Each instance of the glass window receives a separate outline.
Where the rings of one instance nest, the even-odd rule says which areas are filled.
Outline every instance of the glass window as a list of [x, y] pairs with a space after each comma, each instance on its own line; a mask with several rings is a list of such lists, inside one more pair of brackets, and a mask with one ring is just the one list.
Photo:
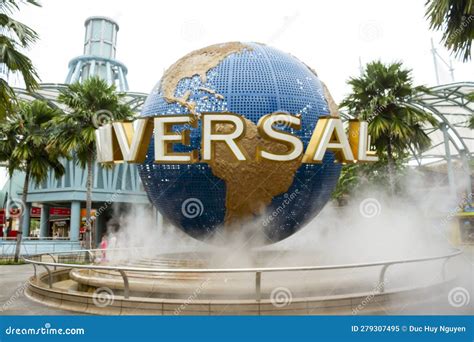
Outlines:
[[91, 45], [90, 54], [93, 55], [99, 56], [100, 54], [100, 49], [101, 43], [99, 42], [92, 42]]
[[102, 21], [100, 20], [93, 20], [92, 23], [92, 39], [95, 40], [101, 39], [102, 27]]
[[112, 45], [105, 43], [104, 42], [103, 47], [102, 56], [110, 58], [112, 57], [111, 52], [112, 54]]
[[111, 23], [107, 22], [105, 22], [104, 33], [103, 39], [112, 42], [113, 34], [113, 26]]

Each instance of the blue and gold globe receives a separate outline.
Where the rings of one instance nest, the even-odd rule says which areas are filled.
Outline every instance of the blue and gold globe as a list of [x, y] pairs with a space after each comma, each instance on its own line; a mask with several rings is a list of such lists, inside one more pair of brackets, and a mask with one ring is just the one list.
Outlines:
[[[264, 243], [277, 242], [293, 234], [317, 215], [328, 201], [340, 175], [340, 165], [335, 163], [333, 153], [327, 152], [322, 164], [302, 164], [300, 159], [289, 162], [255, 161], [255, 147], [260, 145], [274, 151], [285, 151], [285, 147], [275, 142], [267, 142], [257, 134], [256, 125], [261, 116], [280, 111], [302, 116], [302, 126], [299, 130], [280, 124], [277, 129], [289, 132], [299, 137], [306, 148], [319, 117], [328, 115], [337, 116], [337, 109], [326, 87], [309, 67], [291, 55], [262, 44], [233, 42], [211, 46], [197, 50], [183, 57], [169, 68], [147, 99], [142, 112], [142, 116], [193, 114], [198, 118], [202, 112], [230, 112], [242, 115], [245, 119], [246, 132], [241, 144], [251, 158], [245, 162], [237, 162], [225, 146], [217, 145], [215, 161], [209, 163], [181, 164], [154, 164], [154, 142], [152, 137], [145, 162], [139, 166], [139, 173], [150, 200], [167, 220], [191, 236], [201, 240], [222, 241], [215, 238], [226, 231], [235, 232], [247, 230], [264, 237]], [[201, 150], [201, 121], [198, 128], [175, 126], [175, 132], [190, 128], [190, 146], [175, 145], [175, 152]]]

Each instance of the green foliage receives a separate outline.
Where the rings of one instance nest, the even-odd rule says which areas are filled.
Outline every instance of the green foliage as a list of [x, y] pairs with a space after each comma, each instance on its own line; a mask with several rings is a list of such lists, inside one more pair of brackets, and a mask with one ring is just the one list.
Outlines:
[[15, 261], [12, 259], [0, 259], [0, 266], [5, 265], [22, 265], [26, 263], [22, 260]]
[[426, 16], [429, 21], [431, 29], [443, 32], [442, 42], [446, 48], [454, 53], [458, 58], [460, 57], [465, 62], [471, 59], [471, 52], [472, 42], [474, 38], [474, 0], [428, 0], [426, 3]]
[[388, 185], [393, 193], [397, 191], [396, 178], [404, 159], [409, 151], [421, 152], [430, 147], [431, 141], [424, 129], [427, 125], [438, 126], [437, 121], [432, 115], [410, 104], [410, 99], [416, 94], [429, 91], [424, 87], [416, 87], [412, 85], [411, 70], [403, 68], [401, 63], [384, 64], [378, 60], [367, 64], [364, 73], [359, 77], [350, 78], [348, 84], [352, 86], [352, 91], [342, 102], [340, 106], [347, 109], [353, 117], [369, 122], [368, 131], [371, 137], [371, 144], [376, 147], [379, 162], [372, 164], [346, 167], [341, 180], [340, 189], [334, 194], [338, 198], [360, 184], [362, 179], [369, 179], [371, 184]]
[[50, 143], [51, 135], [52, 131], [49, 125], [55, 118], [59, 117], [62, 113], [59, 109], [50, 107], [44, 101], [36, 100], [32, 102], [20, 102], [17, 107], [17, 110], [8, 116], [6, 120], [0, 124], [0, 133], [2, 137], [0, 140], [0, 160], [7, 162], [8, 167], [10, 174], [17, 170], [27, 171], [31, 179], [38, 183], [46, 180], [49, 168], [53, 169], [56, 177], [60, 177], [64, 172], [64, 168], [59, 160], [62, 155], [60, 150]]
[[103, 80], [97, 77], [90, 77], [82, 83], [78, 82], [67, 86], [58, 97], [58, 101], [68, 106], [68, 113], [54, 120], [54, 131], [52, 144], [60, 146], [63, 152], [73, 154], [76, 160], [83, 168], [87, 167], [86, 198], [86, 224], [91, 233], [88, 238], [93, 246], [95, 232], [91, 225], [92, 192], [93, 174], [92, 170], [96, 152], [95, 130], [106, 122], [131, 119], [134, 113], [129, 106], [123, 103], [123, 98], [126, 94], [117, 93], [114, 85], [109, 85]]
[[88, 158], [94, 157], [96, 151], [95, 142], [95, 131], [104, 121], [127, 120], [132, 118], [133, 113], [129, 106], [123, 103], [124, 94], [117, 93], [114, 85], [108, 85], [104, 80], [94, 77], [86, 80], [82, 83], [75, 83], [67, 86], [60, 94], [58, 98], [59, 102], [65, 104], [68, 108], [68, 113], [54, 120], [55, 131], [53, 143], [60, 145], [65, 153], [69, 153], [73, 152], [81, 166], [85, 168]]
[[[27, 56], [20, 52], [23, 49], [27, 48], [38, 39], [37, 33], [27, 26], [15, 20], [10, 16], [13, 11], [19, 10], [19, 4], [24, 3], [40, 6], [38, 2], [31, 0], [20, 1], [16, 0], [4, 0], [0, 2], [0, 64], [4, 65], [8, 72], [21, 74], [26, 86], [29, 91], [36, 89], [38, 85], [38, 75], [31, 61]], [[12, 113], [15, 109], [16, 96], [13, 90], [5, 79], [0, 79], [0, 119], [4, 118], [8, 113]]]
[[[378, 162], [372, 163], [347, 164], [342, 167], [341, 174], [335, 190], [332, 195], [332, 198], [341, 202], [345, 198], [350, 196], [351, 194], [363, 191], [370, 188], [376, 188], [381, 189], [386, 188], [390, 181], [390, 175], [387, 163], [387, 157], [382, 154]], [[404, 163], [404, 158], [399, 158], [394, 161], [394, 171], [395, 175], [394, 186], [394, 192], [400, 194], [403, 189], [401, 180], [406, 176], [407, 167]]]
[[332, 194], [332, 198], [338, 200], [342, 200], [346, 196], [350, 194], [358, 184], [359, 180], [358, 175], [359, 164], [347, 164], [342, 167], [340, 177], [337, 184], [335, 189]]
[[387, 146], [390, 150], [389, 156], [404, 152], [408, 149], [422, 151], [430, 146], [430, 140], [422, 127], [427, 124], [437, 126], [437, 121], [432, 115], [409, 104], [410, 98], [417, 93], [429, 91], [423, 87], [412, 87], [411, 70], [403, 68], [401, 63], [384, 64], [379, 61], [368, 63], [364, 73], [361, 77], [351, 78], [347, 83], [352, 86], [352, 93], [342, 101], [341, 107], [346, 107], [352, 116], [369, 122], [369, 133], [372, 138], [371, 142], [379, 152], [387, 152]]

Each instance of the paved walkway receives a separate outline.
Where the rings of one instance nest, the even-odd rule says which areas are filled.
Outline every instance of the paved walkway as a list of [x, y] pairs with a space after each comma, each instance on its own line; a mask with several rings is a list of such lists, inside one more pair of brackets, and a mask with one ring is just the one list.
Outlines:
[[27, 283], [27, 279], [33, 275], [33, 267], [30, 265], [2, 265], [0, 268], [0, 316], [7, 315], [77, 315], [78, 313], [51, 308], [35, 302], [27, 298], [24, 293]]

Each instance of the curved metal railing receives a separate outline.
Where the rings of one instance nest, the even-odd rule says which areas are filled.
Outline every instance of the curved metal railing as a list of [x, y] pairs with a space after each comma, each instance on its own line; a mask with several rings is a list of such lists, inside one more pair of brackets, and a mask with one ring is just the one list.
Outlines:
[[[336, 265], [312, 266], [272, 267], [242, 268], [217, 268], [213, 269], [195, 268], [155, 268], [114, 266], [87, 264], [88, 265], [81, 264], [61, 263], [50, 253], [39, 254], [34, 257], [41, 257], [44, 255], [50, 256], [55, 262], [47, 262], [35, 260], [27, 258], [23, 258], [24, 261], [33, 265], [36, 278], [36, 266], [41, 266], [45, 268], [48, 274], [48, 286], [52, 289], [53, 279], [50, 267], [54, 267], [54, 271], [59, 267], [82, 269], [116, 271], [121, 275], [124, 286], [124, 299], [130, 298], [130, 290], [127, 272], [162, 273], [207, 273], [211, 274], [220, 273], [255, 273], [255, 292], [257, 301], [261, 300], [261, 285], [262, 273], [273, 272], [314, 271], [376, 267], [374, 266], [382, 266], [379, 276], [379, 280], [377, 288], [380, 294], [384, 292], [385, 276], [387, 269], [393, 265], [432, 261], [437, 260], [444, 260], [441, 271], [442, 280], [446, 280], [446, 266], [449, 260], [454, 257], [459, 255], [463, 252], [457, 249], [453, 249], [447, 254], [436, 256], [408, 259], [382, 261], [378, 262], [346, 264]], [[103, 252], [104, 250], [98, 249], [93, 250], [81, 250], [64, 252], [55, 254], [87, 253], [94, 261], [94, 252]], [[107, 252], [112, 251], [108, 248]], [[123, 248], [119, 250], [127, 249]]]

